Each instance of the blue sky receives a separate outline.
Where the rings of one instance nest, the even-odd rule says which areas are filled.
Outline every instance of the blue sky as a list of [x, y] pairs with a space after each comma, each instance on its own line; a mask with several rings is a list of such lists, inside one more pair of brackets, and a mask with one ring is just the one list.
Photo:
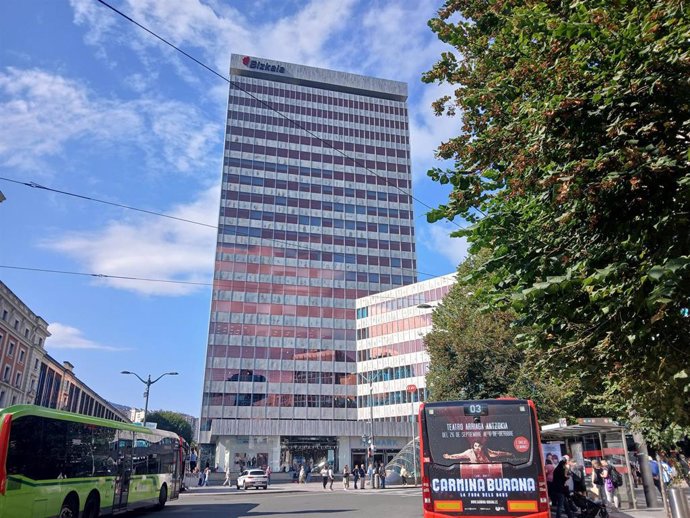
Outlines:
[[[0, 2], [0, 176], [212, 225], [217, 224], [227, 83], [165, 45], [94, 0], [19, 0]], [[133, 377], [119, 374], [124, 369], [154, 376], [167, 371], [179, 371], [180, 377], [164, 378], [151, 388], [150, 406], [199, 415], [211, 292], [215, 231], [207, 226], [167, 219], [0, 180], [0, 189], [7, 198], [0, 207], [0, 279], [36, 313], [49, 322], [48, 352], [58, 360], [73, 362], [77, 376], [107, 399], [124, 404], [143, 407], [143, 385]], [[226, 76], [231, 52], [408, 82], [415, 198], [433, 207], [443, 201], [448, 191], [426, 178], [426, 169], [440, 165], [433, 157], [436, 145], [459, 131], [460, 120], [434, 117], [429, 103], [451, 90], [448, 86], [425, 85], [419, 80], [446, 48], [425, 25], [442, 2], [416, 1], [316, 0], [312, 1], [112, 0], [114, 6]], [[424, 205], [415, 204], [419, 280], [452, 272], [467, 250], [464, 241], [447, 237], [455, 225], [426, 223]], [[188, 284], [123, 280], [21, 270], [12, 267], [183, 281]]]

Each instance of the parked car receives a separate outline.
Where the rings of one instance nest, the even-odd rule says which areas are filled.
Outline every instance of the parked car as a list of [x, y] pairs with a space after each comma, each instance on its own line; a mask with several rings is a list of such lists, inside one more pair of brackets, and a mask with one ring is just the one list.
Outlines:
[[238, 478], [236, 485], [237, 489], [247, 489], [251, 487], [267, 489], [268, 485], [268, 477], [264, 471], [260, 469], [248, 469], [243, 471]]

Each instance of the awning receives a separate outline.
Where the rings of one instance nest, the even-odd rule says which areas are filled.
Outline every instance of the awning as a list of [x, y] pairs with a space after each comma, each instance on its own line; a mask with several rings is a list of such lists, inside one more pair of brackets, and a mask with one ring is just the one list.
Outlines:
[[568, 424], [565, 419], [560, 419], [558, 423], [541, 426], [541, 440], [555, 440], [567, 438], [573, 438], [588, 434], [607, 433], [622, 433], [627, 429], [611, 418], [578, 418], [574, 424]]

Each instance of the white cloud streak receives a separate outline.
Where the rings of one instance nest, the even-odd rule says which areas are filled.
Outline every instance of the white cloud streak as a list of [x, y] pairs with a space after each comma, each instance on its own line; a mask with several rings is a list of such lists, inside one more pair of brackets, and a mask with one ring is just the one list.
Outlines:
[[468, 255], [469, 245], [465, 237], [459, 238], [450, 236], [451, 232], [457, 231], [457, 227], [451, 227], [450, 224], [445, 224], [440, 222], [426, 227], [419, 237], [419, 244], [432, 250], [444, 257], [456, 268]]
[[[127, 222], [113, 221], [105, 225], [104, 231], [72, 233], [42, 242], [44, 247], [61, 252], [75, 259], [91, 272], [114, 276], [133, 277], [144, 279], [162, 279], [198, 283], [210, 283], [212, 278], [216, 231], [211, 228], [168, 219], [153, 219], [149, 217], [138, 217]], [[120, 289], [148, 295], [178, 296], [209, 288], [190, 284], [178, 284], [120, 279], [102, 278], [95, 282]], [[175, 207], [169, 214], [175, 217], [214, 224], [217, 220], [219, 194], [219, 185], [201, 192], [193, 202]]]
[[112, 99], [100, 99], [86, 87], [65, 77], [35, 69], [27, 70], [8, 68], [0, 72], [0, 130], [0, 165], [21, 170], [38, 170], [49, 167], [49, 159], [61, 156], [70, 144], [78, 143], [85, 148], [94, 145], [104, 149], [116, 145], [130, 145], [143, 154], [150, 169], [159, 170], [172, 168], [180, 173], [190, 173], [207, 168], [215, 169], [218, 159], [208, 152], [221, 140], [222, 124], [208, 122], [200, 110], [183, 102], [146, 97], [134, 100]]
[[101, 344], [88, 339], [83, 336], [83, 332], [76, 328], [63, 324], [57, 322], [49, 323], [48, 329], [51, 335], [46, 341], [46, 348], [65, 350], [69, 349], [78, 350], [95, 350], [117, 352], [121, 352], [129, 349], [125, 348], [115, 347]]

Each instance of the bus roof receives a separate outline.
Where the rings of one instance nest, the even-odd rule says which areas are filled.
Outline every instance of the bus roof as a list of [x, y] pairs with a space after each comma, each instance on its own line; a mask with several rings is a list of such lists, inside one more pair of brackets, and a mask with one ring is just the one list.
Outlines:
[[33, 415], [54, 419], [69, 421], [130, 431], [161, 436], [178, 436], [173, 432], [162, 430], [153, 429], [131, 423], [111, 420], [79, 414], [57, 410], [35, 405], [16, 405], [0, 409], [0, 421], [2, 421], [1, 416], [11, 414], [15, 418]]

